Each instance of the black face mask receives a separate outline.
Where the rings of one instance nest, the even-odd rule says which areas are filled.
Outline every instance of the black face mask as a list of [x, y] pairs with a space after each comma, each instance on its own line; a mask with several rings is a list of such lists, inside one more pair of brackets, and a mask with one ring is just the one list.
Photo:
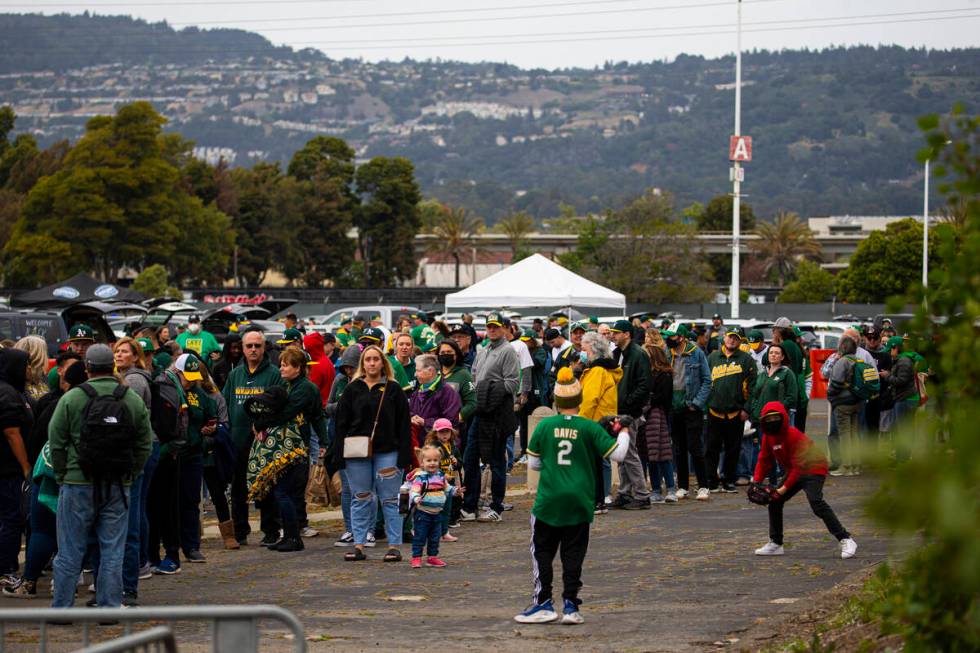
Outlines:
[[668, 348], [672, 349], [676, 349], [679, 343], [679, 340], [675, 338], [668, 338], [666, 341]]
[[438, 360], [441, 366], [448, 368], [455, 366], [456, 359], [454, 354], [442, 354], [438, 356]]
[[770, 435], [775, 435], [780, 433], [782, 429], [783, 423], [782, 417], [777, 418], [779, 419], [773, 418], [763, 419], [760, 425], [763, 433]]

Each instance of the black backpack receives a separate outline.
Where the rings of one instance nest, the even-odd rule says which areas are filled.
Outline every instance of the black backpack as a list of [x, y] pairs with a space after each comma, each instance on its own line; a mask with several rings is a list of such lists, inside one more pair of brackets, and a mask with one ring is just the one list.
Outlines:
[[152, 429], [158, 441], [162, 444], [184, 439], [186, 432], [186, 424], [182, 422], [181, 397], [176, 385], [177, 381], [164, 372], [150, 383], [151, 395], [150, 420]]
[[133, 472], [135, 458], [136, 430], [132, 416], [124, 400], [128, 388], [120, 383], [111, 394], [99, 395], [89, 383], [84, 383], [79, 386], [89, 399], [83, 410], [79, 441], [77, 445], [79, 465], [86, 479], [98, 484], [120, 483]]

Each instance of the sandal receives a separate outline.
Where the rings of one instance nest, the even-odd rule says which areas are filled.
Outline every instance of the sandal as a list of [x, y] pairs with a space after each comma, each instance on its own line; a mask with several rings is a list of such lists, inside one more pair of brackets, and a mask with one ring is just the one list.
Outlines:
[[346, 552], [344, 556], [344, 561], [362, 561], [368, 559], [365, 553], [362, 549], [356, 548], [352, 551]]
[[399, 550], [394, 548], [390, 548], [384, 556], [383, 561], [386, 562], [398, 562], [402, 560], [402, 556]]

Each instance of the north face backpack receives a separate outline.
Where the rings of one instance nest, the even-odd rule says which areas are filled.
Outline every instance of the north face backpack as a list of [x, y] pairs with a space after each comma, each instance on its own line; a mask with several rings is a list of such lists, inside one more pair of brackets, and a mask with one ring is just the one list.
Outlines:
[[853, 365], [851, 385], [850, 389], [852, 393], [860, 399], [866, 401], [876, 398], [879, 395], [881, 387], [879, 374], [876, 368], [860, 359], [848, 357], [853, 361]]
[[132, 416], [124, 400], [128, 388], [120, 383], [110, 394], [99, 395], [92, 385], [84, 383], [79, 386], [89, 398], [83, 410], [79, 441], [77, 445], [79, 465], [87, 480], [100, 484], [121, 483], [133, 470], [135, 458], [136, 430]]
[[165, 372], [150, 383], [151, 395], [150, 420], [152, 429], [158, 441], [162, 444], [185, 439], [186, 433], [186, 411], [182, 411], [183, 399], [178, 388], [179, 381], [170, 377], [169, 373]]

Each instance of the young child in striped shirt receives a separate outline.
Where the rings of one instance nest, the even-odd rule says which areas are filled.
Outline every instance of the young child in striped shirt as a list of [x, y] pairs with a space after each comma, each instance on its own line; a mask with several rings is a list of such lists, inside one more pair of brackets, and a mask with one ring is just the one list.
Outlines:
[[409, 494], [410, 505], [414, 507], [414, 521], [411, 568], [422, 568], [422, 552], [427, 552], [426, 564], [431, 567], [445, 567], [446, 563], [438, 557], [440, 540], [442, 533], [442, 514], [447, 502], [458, 489], [449, 483], [440, 467], [442, 456], [439, 447], [427, 443], [419, 452], [421, 467], [413, 472], [411, 480], [412, 484]]

